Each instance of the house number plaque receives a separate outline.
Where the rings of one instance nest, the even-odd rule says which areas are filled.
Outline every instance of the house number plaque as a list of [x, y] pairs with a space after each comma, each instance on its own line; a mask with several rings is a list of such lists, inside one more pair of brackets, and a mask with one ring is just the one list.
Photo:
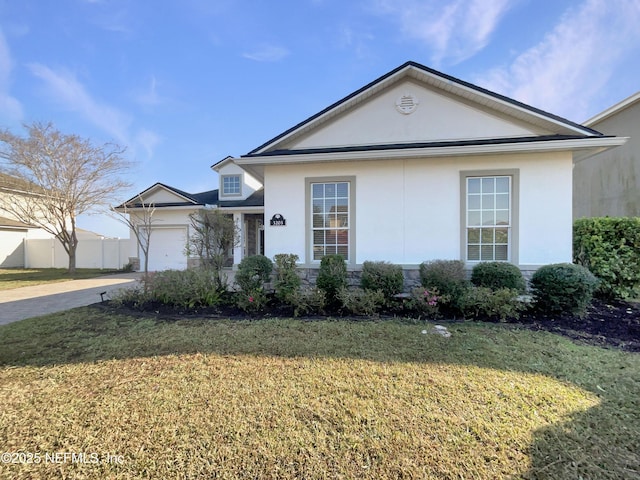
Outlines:
[[270, 226], [286, 226], [286, 219], [280, 214], [274, 214], [270, 220]]

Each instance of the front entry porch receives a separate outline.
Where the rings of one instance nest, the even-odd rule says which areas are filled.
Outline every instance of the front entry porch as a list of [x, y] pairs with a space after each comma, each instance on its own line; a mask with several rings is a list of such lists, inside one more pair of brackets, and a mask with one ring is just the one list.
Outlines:
[[263, 212], [258, 213], [250, 212], [233, 212], [234, 221], [239, 228], [240, 232], [240, 238], [237, 247], [233, 248], [232, 265], [235, 270], [244, 257], [256, 255], [264, 255], [265, 247], [264, 238], [264, 216]]

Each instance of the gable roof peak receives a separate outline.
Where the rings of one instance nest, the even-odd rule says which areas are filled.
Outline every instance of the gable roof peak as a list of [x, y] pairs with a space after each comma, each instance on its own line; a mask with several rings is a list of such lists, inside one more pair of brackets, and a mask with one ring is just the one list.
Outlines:
[[528, 105], [511, 98], [438, 71], [414, 61], [408, 61], [399, 66], [282, 133], [249, 152], [244, 157], [259, 155], [282, 148], [282, 145], [294, 138], [309, 131], [348, 109], [353, 107], [386, 88], [405, 78], [410, 78], [448, 94], [477, 104], [485, 108], [501, 112], [518, 120], [538, 125], [557, 134], [568, 135], [601, 136], [599, 132], [561, 117]]

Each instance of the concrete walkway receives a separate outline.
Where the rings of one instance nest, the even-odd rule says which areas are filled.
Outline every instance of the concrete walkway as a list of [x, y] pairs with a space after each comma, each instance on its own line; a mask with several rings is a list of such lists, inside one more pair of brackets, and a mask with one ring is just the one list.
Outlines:
[[0, 291], [0, 325], [33, 317], [66, 310], [99, 302], [101, 301], [100, 293], [106, 292], [103, 299], [107, 300], [113, 292], [123, 288], [130, 288], [138, 284], [141, 273], [125, 273], [99, 277], [90, 279], [74, 280], [49, 284], [32, 286]]

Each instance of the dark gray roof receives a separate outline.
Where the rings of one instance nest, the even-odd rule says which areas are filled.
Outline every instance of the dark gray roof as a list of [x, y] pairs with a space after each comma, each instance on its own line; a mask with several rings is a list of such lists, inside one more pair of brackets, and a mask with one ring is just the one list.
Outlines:
[[245, 200], [220, 201], [218, 189], [195, 193], [190, 193], [162, 183], [158, 182], [127, 201], [116, 207], [117, 209], [128, 208], [141, 208], [142, 204], [139, 202], [139, 198], [146, 192], [157, 186], [161, 186], [187, 199], [187, 201], [179, 202], [174, 202], [154, 203], [155, 207], [203, 206], [206, 205], [215, 205], [221, 207], [237, 207], [264, 206], [264, 193], [263, 188], [255, 192]]
[[485, 139], [458, 141], [422, 142], [405, 143], [397, 144], [363, 145], [337, 147], [313, 148], [290, 150], [285, 149], [268, 151], [260, 154], [249, 154], [242, 157], [261, 157], [281, 155], [305, 155], [323, 153], [388, 150], [420, 148], [428, 148], [458, 146], [485, 145], [523, 143], [545, 141], [581, 139], [585, 136], [577, 135], [548, 135], [546, 136], [539, 136]]
[[246, 199], [245, 200], [223, 201], [219, 201], [219, 207], [223, 208], [228, 207], [251, 207], [264, 206], [264, 189], [262, 188], [255, 192]]

